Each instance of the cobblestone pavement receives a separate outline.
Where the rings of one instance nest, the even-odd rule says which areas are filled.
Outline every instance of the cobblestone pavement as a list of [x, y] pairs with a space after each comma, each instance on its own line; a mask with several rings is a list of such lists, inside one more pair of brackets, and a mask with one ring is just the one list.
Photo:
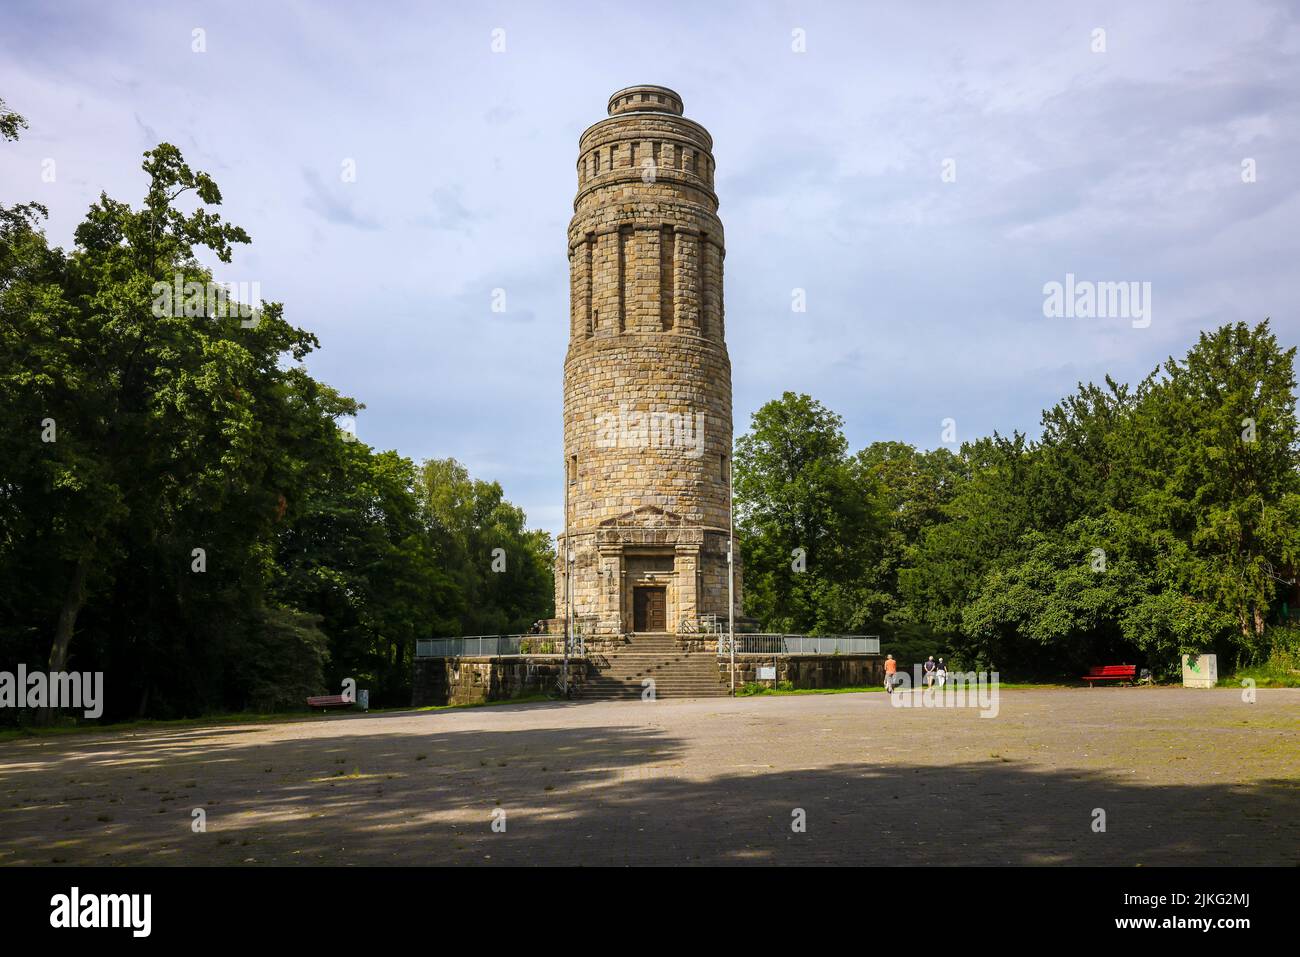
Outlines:
[[[898, 708], [882, 693], [672, 701], [510, 705], [453, 711], [333, 717], [294, 722], [38, 738], [0, 744], [0, 864], [618, 864], [765, 863], [802, 864], [1162, 864], [1297, 865], [1300, 856], [1300, 690], [1261, 690], [1252, 705], [1233, 690], [1101, 689], [1002, 691], [997, 717], [983, 718], [975, 708]], [[196, 807], [206, 812], [206, 833], [191, 829]], [[1105, 833], [1094, 832], [1095, 808], [1105, 812]], [[801, 808], [807, 830], [793, 830]]]

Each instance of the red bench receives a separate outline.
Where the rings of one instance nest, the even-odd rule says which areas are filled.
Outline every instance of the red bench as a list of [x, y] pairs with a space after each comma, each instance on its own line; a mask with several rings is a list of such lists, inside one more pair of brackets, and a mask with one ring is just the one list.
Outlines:
[[1136, 677], [1137, 667], [1132, 665], [1107, 665], [1091, 667], [1087, 675], [1082, 676], [1082, 680], [1088, 682], [1090, 688], [1094, 686], [1096, 681], [1112, 680], [1122, 682], [1132, 683]]
[[324, 696], [313, 696], [306, 699], [308, 707], [314, 709], [318, 708], [323, 710], [331, 708], [349, 707], [355, 702], [345, 695], [326, 695]]

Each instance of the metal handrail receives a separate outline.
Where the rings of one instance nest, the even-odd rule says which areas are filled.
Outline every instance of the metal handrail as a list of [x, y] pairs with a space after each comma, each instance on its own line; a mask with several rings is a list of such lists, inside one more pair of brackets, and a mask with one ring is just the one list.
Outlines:
[[678, 628], [678, 634], [687, 635], [719, 635], [723, 630], [717, 614], [709, 614], [696, 617], [685, 617], [681, 619]]
[[[740, 654], [762, 654], [785, 655], [820, 654], [824, 655], [843, 654], [880, 654], [880, 640], [878, 636], [840, 635], [812, 636], [793, 634], [758, 633], [757, 634], [735, 634], [735, 653]], [[722, 635], [719, 639], [718, 652], [720, 656], [731, 653], [727, 635]]]
[[[416, 658], [520, 656], [538, 654], [563, 654], [563, 635], [534, 634], [522, 635], [485, 635], [422, 639], [416, 641]], [[880, 654], [880, 640], [878, 636], [845, 635], [812, 636], [793, 634], [758, 633], [739, 633], [734, 636], [736, 654], [802, 655], [865, 654]], [[717, 635], [718, 656], [730, 654], [729, 636], [717, 624], [718, 631], [700, 631], [695, 634]], [[574, 635], [569, 649], [570, 655], [585, 656], [585, 636], [579, 633]]]
[[[416, 658], [475, 657], [493, 657], [538, 654], [563, 654], [564, 639], [563, 635], [530, 634], [526, 635], [486, 635], [423, 639], [416, 639]], [[585, 644], [583, 635], [574, 635], [570, 648], [570, 654], [581, 656], [585, 654]]]

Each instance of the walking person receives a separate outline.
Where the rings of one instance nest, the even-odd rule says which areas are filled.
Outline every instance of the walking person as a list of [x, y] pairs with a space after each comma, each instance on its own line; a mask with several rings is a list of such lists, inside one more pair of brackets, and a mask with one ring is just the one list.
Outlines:
[[932, 688], [936, 675], [937, 666], [934, 658], [931, 654], [923, 666], [925, 687]]
[[891, 653], [886, 657], [885, 666], [885, 685], [887, 693], [892, 693], [892, 689], [897, 668], [897, 664]]
[[946, 685], [947, 671], [944, 659], [940, 657], [937, 663], [936, 675], [938, 687], [942, 689]]

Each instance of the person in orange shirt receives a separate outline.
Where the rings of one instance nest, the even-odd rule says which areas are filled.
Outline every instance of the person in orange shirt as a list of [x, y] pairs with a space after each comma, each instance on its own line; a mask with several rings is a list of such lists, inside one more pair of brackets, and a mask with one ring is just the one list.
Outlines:
[[887, 657], [885, 663], [885, 685], [887, 693], [892, 693], [892, 689], [897, 668], [897, 664], [891, 653]]

